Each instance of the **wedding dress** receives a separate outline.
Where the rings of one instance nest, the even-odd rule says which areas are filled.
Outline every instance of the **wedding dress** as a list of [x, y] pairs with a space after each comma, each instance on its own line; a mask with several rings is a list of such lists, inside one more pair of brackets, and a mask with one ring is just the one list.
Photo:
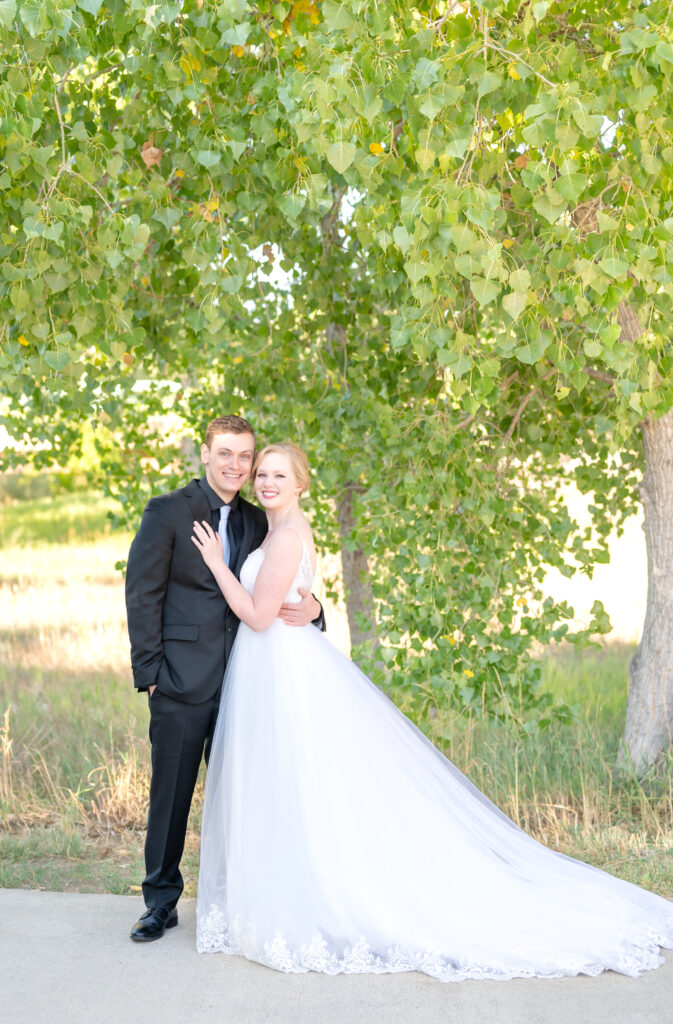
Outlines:
[[[546, 848], [522, 831], [468, 781], [379, 690], [313, 626], [289, 627], [278, 620], [258, 634], [242, 623], [227, 669], [206, 784], [197, 908], [197, 950], [238, 954], [281, 971], [335, 973], [421, 971], [442, 981], [598, 974], [607, 969], [634, 976], [664, 963], [658, 947], [673, 947], [673, 903]], [[250, 593], [265, 555], [259, 548], [250, 554], [241, 571], [241, 582]], [[298, 586], [310, 587], [313, 574], [306, 545], [288, 600], [299, 600]]]

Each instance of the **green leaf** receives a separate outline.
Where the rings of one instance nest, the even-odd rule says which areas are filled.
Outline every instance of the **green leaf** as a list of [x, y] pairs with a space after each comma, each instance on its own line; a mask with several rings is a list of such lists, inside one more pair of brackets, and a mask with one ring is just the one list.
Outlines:
[[248, 142], [231, 139], [226, 141], [226, 146], [232, 153], [236, 162], [248, 146]]
[[596, 216], [600, 232], [609, 232], [618, 230], [619, 226], [619, 222], [603, 210], [598, 210]]
[[406, 229], [403, 225], [397, 225], [393, 231], [393, 239], [400, 250], [404, 253], [409, 249], [412, 243], [413, 239]]
[[579, 173], [571, 173], [558, 178], [554, 183], [554, 187], [561, 196], [567, 200], [574, 201], [578, 200], [585, 188], [587, 183], [587, 175]]
[[643, 154], [641, 161], [643, 167], [648, 174], [656, 174], [662, 169], [662, 162], [652, 154]]
[[558, 219], [565, 208], [565, 203], [561, 200], [552, 192], [546, 192], [535, 197], [533, 204], [536, 211], [546, 220], [550, 223], [555, 223]]
[[40, 10], [40, 5], [32, 0], [31, 2], [23, 3], [19, 11], [19, 16], [25, 27], [31, 36], [37, 36], [40, 30], [41, 25]]
[[556, 141], [562, 152], [566, 152], [574, 148], [579, 139], [578, 133], [567, 123], [558, 127], [555, 134]]
[[492, 280], [481, 278], [475, 278], [470, 281], [470, 286], [475, 298], [482, 308], [491, 302], [497, 297], [501, 290], [500, 284]]
[[413, 81], [422, 93], [437, 81], [439, 72], [439, 65], [435, 62], [429, 60], [425, 57], [421, 57], [417, 63], [412, 76]]
[[433, 150], [426, 148], [419, 148], [415, 150], [415, 159], [422, 171], [426, 172], [430, 170], [435, 161], [436, 155]]
[[404, 265], [406, 274], [414, 285], [427, 274], [428, 270], [427, 266], [421, 262], [411, 260], [413, 261], [406, 261]]
[[219, 163], [221, 156], [218, 151], [210, 150], [198, 150], [195, 154], [196, 160], [203, 166], [208, 168], [214, 166]]
[[533, 17], [536, 23], [540, 21], [544, 18], [552, 3], [552, 0], [538, 0], [540, 1], [533, 4], [532, 9]]
[[325, 154], [329, 162], [338, 173], [344, 173], [352, 163], [356, 152], [356, 147], [352, 144], [347, 142], [339, 141], [331, 145]]
[[447, 145], [444, 151], [446, 155], [459, 159], [463, 157], [471, 141], [471, 136], [466, 136], [464, 137], [454, 137]]
[[467, 353], [457, 353], [450, 351], [442, 351], [440, 354], [440, 362], [448, 367], [457, 379], [463, 376], [472, 368], [473, 362], [471, 356]]
[[335, 3], [330, 0], [324, 0], [320, 8], [326, 29], [329, 33], [337, 31], [341, 31], [348, 28], [353, 24], [354, 20], [352, 13], [344, 4], [339, 4]]
[[428, 119], [433, 120], [439, 112], [443, 109], [445, 102], [441, 94], [437, 94], [431, 90], [426, 92], [419, 104], [419, 109]]
[[61, 350], [57, 351], [49, 350], [43, 353], [43, 359], [49, 367], [58, 372], [62, 371], [68, 366], [71, 361], [70, 354], [66, 351]]
[[542, 334], [520, 346], [515, 349], [515, 356], [522, 362], [529, 365], [532, 365], [540, 360], [551, 342], [551, 339]]
[[531, 282], [531, 277], [529, 271], [525, 268], [520, 268], [509, 275], [509, 284], [514, 291], [521, 292], [525, 292], [530, 288]]
[[221, 39], [222, 43], [227, 43], [233, 46], [245, 46], [249, 36], [251, 28], [250, 22], [239, 22], [239, 23], [222, 33]]
[[572, 115], [582, 135], [588, 138], [594, 138], [598, 135], [602, 128], [605, 117], [601, 114], [591, 114], [585, 111], [581, 108], [577, 108], [572, 111]]
[[478, 79], [478, 96], [481, 97], [493, 91], [502, 85], [502, 76], [496, 72], [488, 70]]
[[299, 193], [289, 193], [278, 198], [277, 203], [278, 206], [288, 219], [293, 220], [297, 218], [304, 207], [306, 202], [306, 197]]
[[[180, 220], [180, 211], [172, 207], [164, 207], [154, 213], [153, 218], [161, 223], [168, 230]], [[138, 237], [138, 233], [136, 233], [135, 241], [140, 244]]]
[[9, 27], [12, 23], [16, 14], [17, 9], [16, 0], [0, 0], [0, 24], [4, 27]]
[[98, 12], [104, 0], [76, 0], [78, 7], [83, 10], [95, 16]]
[[599, 265], [603, 271], [611, 277], [616, 279], [625, 277], [628, 269], [628, 263], [615, 257], [605, 257], [599, 261]]
[[503, 298], [502, 303], [503, 307], [513, 320], [517, 320], [526, 307], [527, 301], [527, 294], [524, 292], [510, 292]]
[[459, 223], [451, 226], [450, 233], [458, 252], [464, 252], [472, 249], [477, 240], [477, 236], [468, 225]]

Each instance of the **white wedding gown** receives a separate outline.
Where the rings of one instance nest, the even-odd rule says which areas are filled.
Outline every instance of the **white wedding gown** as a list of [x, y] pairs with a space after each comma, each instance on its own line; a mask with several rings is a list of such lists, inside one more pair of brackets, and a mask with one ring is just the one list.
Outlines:
[[[259, 634], [242, 624], [228, 665], [206, 783], [197, 909], [197, 950], [238, 954], [281, 971], [339, 973], [421, 971], [442, 981], [597, 974], [609, 968], [633, 976], [664, 963], [658, 947], [673, 947], [673, 903], [544, 847], [523, 832], [474, 787], [371, 682], [314, 627], [288, 627], [279, 620]], [[265, 554], [259, 548], [246, 559], [240, 580], [250, 593]], [[289, 599], [298, 601], [297, 586], [310, 587], [313, 575], [306, 547]]]

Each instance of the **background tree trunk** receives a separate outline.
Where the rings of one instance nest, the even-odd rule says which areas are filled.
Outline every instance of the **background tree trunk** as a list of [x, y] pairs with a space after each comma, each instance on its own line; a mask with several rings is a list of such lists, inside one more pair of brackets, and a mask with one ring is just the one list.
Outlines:
[[[355, 528], [355, 522], [353, 512], [353, 496], [357, 489], [355, 484], [347, 483], [338, 504], [338, 517], [345, 598], [347, 607], [351, 646], [372, 642], [377, 646], [373, 609], [373, 599], [366, 555], [362, 549], [351, 550], [348, 545]], [[356, 619], [361, 615], [369, 625], [363, 629]]]
[[655, 764], [673, 741], [673, 410], [657, 420], [646, 420], [642, 426], [645, 457], [645, 470], [641, 487], [648, 566], [647, 608], [641, 641], [629, 667], [629, 692], [625, 732], [620, 753], [620, 764], [631, 762], [641, 775]]

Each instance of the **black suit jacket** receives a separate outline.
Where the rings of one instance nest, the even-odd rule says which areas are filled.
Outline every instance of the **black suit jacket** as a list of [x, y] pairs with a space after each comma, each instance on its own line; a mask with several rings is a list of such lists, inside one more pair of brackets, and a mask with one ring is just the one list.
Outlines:
[[[185, 487], [151, 499], [145, 508], [140, 526], [129, 552], [126, 579], [126, 602], [134, 684], [139, 691], [156, 684], [160, 692], [185, 703], [200, 703], [212, 697], [221, 686], [227, 661], [240, 623], [229, 607], [212, 574], [191, 539], [194, 520], [211, 522], [211, 512], [206, 495], [196, 479]], [[247, 555], [260, 545], [267, 532], [266, 515], [262, 510], [240, 498], [238, 512], [243, 518], [243, 536], [231, 568], [237, 576]]]

